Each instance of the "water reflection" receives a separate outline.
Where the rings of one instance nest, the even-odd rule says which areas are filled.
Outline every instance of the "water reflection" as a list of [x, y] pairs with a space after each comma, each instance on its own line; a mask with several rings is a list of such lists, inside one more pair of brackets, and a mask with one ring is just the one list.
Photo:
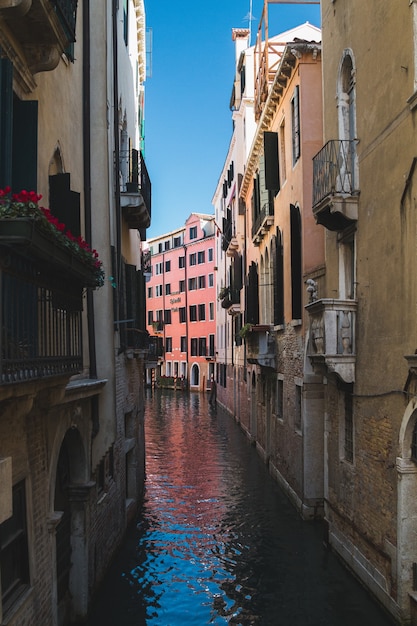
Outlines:
[[89, 626], [141, 626], [145, 624], [160, 626], [223, 624], [290, 626], [383, 626], [390, 623], [329, 551], [325, 549], [321, 540], [322, 525], [303, 522], [269, 476], [264, 466], [234, 421], [220, 410], [209, 409], [206, 396], [161, 391], [148, 398], [146, 416], [147, 478], [144, 504], [137, 526], [133, 528], [106, 581]]

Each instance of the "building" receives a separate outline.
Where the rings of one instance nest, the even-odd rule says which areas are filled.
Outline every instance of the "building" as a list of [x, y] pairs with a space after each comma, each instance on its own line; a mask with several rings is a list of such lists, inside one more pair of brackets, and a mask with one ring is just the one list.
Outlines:
[[147, 284], [147, 328], [152, 337], [161, 337], [163, 342], [164, 355], [159, 364], [157, 376], [160, 385], [164, 384], [178, 388], [188, 388], [198, 391], [206, 391], [214, 371], [216, 322], [215, 317], [216, 287], [214, 254], [216, 226], [213, 216], [199, 213], [191, 213], [184, 226], [174, 231], [148, 240], [151, 257], [152, 274]]
[[139, 123], [145, 76], [145, 14], [143, 0], [105, 3], [94, 0], [78, 3], [73, 0], [5, 0], [0, 6], [0, 190], [1, 325], [0, 380], [0, 622], [15, 626], [23, 624], [63, 625], [85, 619], [90, 601], [141, 499], [144, 473], [143, 380], [148, 344], [143, 311], [145, 298], [141, 248], [150, 221], [151, 199]]
[[[237, 418], [267, 464], [271, 473], [283, 487], [305, 518], [323, 515], [323, 391], [319, 379], [304, 356], [309, 325], [303, 308], [310, 298], [306, 286], [324, 274], [324, 238], [312, 217], [312, 158], [322, 142], [321, 30], [307, 23], [273, 37], [268, 37], [266, 2], [255, 46], [242, 51], [237, 59], [233, 106], [234, 132], [226, 162], [231, 178], [230, 185], [224, 168], [214, 199], [217, 219], [223, 216], [223, 240], [217, 263], [227, 292], [220, 294], [222, 311], [218, 308], [218, 399]], [[254, 133], [247, 132], [254, 124]]]
[[324, 402], [325, 514], [330, 544], [398, 622], [417, 624], [417, 560], [415, 495], [417, 490], [416, 333], [415, 199], [417, 188], [416, 152], [417, 136], [417, 2], [384, 3], [353, 1], [349, 3], [322, 0], [324, 124], [324, 142], [314, 159], [314, 188], [313, 211], [317, 223], [324, 227], [326, 239], [326, 274], [317, 280], [315, 300], [306, 306], [310, 320], [309, 360], [323, 382]]

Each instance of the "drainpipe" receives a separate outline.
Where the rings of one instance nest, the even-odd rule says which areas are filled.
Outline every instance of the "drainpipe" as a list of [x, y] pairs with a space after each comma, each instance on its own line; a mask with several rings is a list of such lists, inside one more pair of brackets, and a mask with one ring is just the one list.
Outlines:
[[186, 363], [187, 383], [189, 388], [190, 383], [189, 370], [189, 321], [188, 314], [189, 316], [188, 307], [188, 290], [187, 267], [187, 249], [186, 244], [183, 245], [184, 251], [184, 270], [185, 292], [186, 326]]
[[116, 242], [115, 267], [117, 290], [117, 318], [120, 319], [120, 309], [121, 269], [121, 213], [120, 190], [118, 171], [119, 171], [120, 154], [119, 137], [118, 101], [119, 97], [118, 90], [118, 47], [117, 49], [118, 39], [117, 35], [118, 27], [117, 15], [118, 7], [118, 0], [113, 0], [112, 5], [112, 35], [113, 57], [113, 114], [114, 152], [114, 177], [115, 199], [116, 231]]
[[[90, 40], [90, 0], [84, 0], [83, 9], [83, 46], [84, 50], [83, 61], [83, 138], [84, 195], [85, 217], [85, 233], [87, 242], [92, 243], [92, 210], [91, 187], [91, 119], [90, 60], [91, 53]], [[90, 373], [90, 378], [97, 378], [97, 368], [95, 336], [94, 303], [92, 289], [87, 289], [87, 318], [89, 351]]]

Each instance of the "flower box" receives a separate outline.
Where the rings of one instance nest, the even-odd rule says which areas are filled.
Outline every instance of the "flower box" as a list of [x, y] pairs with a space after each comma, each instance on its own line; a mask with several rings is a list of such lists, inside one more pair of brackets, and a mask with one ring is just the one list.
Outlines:
[[51, 272], [55, 268], [57, 272], [64, 272], [64, 275], [70, 275], [85, 287], [97, 287], [96, 275], [92, 267], [77, 257], [73, 250], [67, 247], [60, 241], [49, 233], [43, 231], [41, 222], [31, 218], [10, 218], [0, 219], [0, 246], [4, 246], [16, 248], [34, 258], [48, 262], [51, 266]]

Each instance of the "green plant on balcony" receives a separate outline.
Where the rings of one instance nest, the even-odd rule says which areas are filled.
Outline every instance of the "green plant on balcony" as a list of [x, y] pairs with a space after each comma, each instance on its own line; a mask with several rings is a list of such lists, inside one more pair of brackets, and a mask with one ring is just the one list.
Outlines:
[[12, 236], [14, 223], [16, 232], [20, 233], [25, 232], [21, 237], [29, 237], [28, 233], [20, 228], [25, 223], [29, 222], [31, 226], [56, 248], [67, 253], [68, 257], [77, 260], [82, 268], [92, 276], [89, 286], [98, 287], [104, 285], [104, 273], [102, 263], [96, 250], [90, 248], [89, 244], [80, 236], [74, 236], [69, 229], [54, 216], [49, 209], [38, 205], [42, 196], [33, 191], [28, 192], [24, 190], [16, 194], [11, 194], [10, 187], [0, 190], [0, 234], [3, 241]]
[[245, 339], [248, 334], [249, 333], [251, 332], [253, 325], [254, 324], [247, 323], [240, 329], [239, 334], [241, 338]]
[[218, 300], [220, 301], [225, 299], [230, 293], [230, 288], [228, 287], [222, 287], [219, 292], [218, 296]]

